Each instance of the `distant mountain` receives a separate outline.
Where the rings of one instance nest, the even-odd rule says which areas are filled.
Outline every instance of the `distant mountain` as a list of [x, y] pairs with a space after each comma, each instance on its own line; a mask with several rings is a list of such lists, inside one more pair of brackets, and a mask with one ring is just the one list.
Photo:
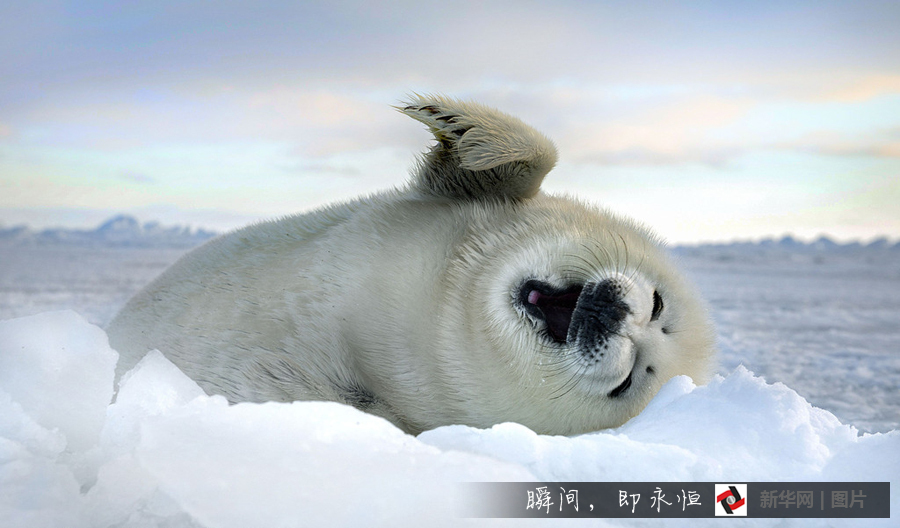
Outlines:
[[884, 238], [879, 238], [864, 244], [859, 241], [840, 243], [824, 236], [810, 242], [803, 242], [788, 235], [779, 239], [770, 238], [755, 242], [735, 242], [714, 244], [684, 245], [672, 247], [671, 252], [680, 257], [710, 263], [717, 263], [730, 266], [741, 265], [751, 266], [792, 263], [796, 264], [809, 263], [821, 264], [840, 261], [851, 267], [859, 263], [880, 261], [893, 267], [900, 256], [900, 242], [891, 242]]
[[900, 241], [892, 243], [885, 237], [881, 237], [864, 244], [858, 241], [839, 243], [824, 235], [810, 242], [804, 242], [786, 234], [781, 238], [766, 238], [756, 242], [748, 241], [739, 241], [720, 243], [688, 244], [676, 246], [679, 251], [688, 251], [692, 249], [733, 249], [783, 251], [814, 253], [821, 252], [844, 252], [859, 249], [869, 249], [900, 250]]
[[19, 245], [73, 245], [89, 247], [179, 248], [189, 248], [200, 244], [214, 237], [217, 233], [200, 229], [194, 230], [189, 227], [181, 226], [164, 227], [157, 222], [140, 223], [136, 218], [126, 215], [119, 215], [111, 218], [92, 230], [84, 230], [59, 228], [34, 231], [25, 226], [16, 226], [4, 229], [0, 226], [0, 243]]

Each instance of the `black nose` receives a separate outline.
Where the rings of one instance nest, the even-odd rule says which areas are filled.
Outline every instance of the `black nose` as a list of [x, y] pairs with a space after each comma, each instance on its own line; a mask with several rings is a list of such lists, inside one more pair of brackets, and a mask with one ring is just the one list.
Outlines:
[[625, 318], [631, 311], [629, 306], [624, 300], [625, 293], [622, 286], [618, 281], [610, 279], [595, 283], [589, 283], [584, 286], [573, 314], [567, 338], [568, 343], [578, 343], [583, 345], [602, 344], [612, 335], [619, 331]]

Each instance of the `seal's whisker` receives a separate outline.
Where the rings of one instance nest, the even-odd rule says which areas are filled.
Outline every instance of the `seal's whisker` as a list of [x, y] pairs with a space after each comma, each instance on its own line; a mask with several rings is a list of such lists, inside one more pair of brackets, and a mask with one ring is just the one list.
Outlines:
[[579, 383], [586, 373], [586, 365], [582, 364], [562, 386], [554, 390], [549, 399], [559, 399], [569, 394]]

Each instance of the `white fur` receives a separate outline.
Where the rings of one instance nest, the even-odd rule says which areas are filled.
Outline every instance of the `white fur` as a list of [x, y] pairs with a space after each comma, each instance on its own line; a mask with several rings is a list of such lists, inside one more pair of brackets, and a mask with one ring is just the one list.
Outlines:
[[[218, 238], [188, 254], [129, 302], [108, 328], [112, 345], [120, 352], [119, 375], [131, 368], [149, 349], [157, 348], [209, 392], [223, 394], [231, 401], [331, 400], [345, 402], [387, 418], [411, 433], [451, 423], [483, 427], [514, 420], [542, 433], [571, 434], [619, 425], [638, 413], [667, 379], [685, 373], [701, 384], [709, 377], [714, 351], [711, 326], [699, 300], [646, 229], [574, 199], [538, 193], [540, 182], [556, 161], [556, 150], [548, 140], [518, 120], [484, 107], [435, 96], [415, 98], [400, 110], [428, 125], [439, 142], [422, 159], [411, 185], [306, 214], [254, 225]], [[544, 321], [525, 311], [516, 296], [528, 278], [556, 286], [614, 280], [631, 310], [601, 356], [589, 361], [574, 345], [549, 343]], [[651, 321], [654, 290], [666, 301], [659, 318]], [[632, 386], [619, 397], [608, 396], [632, 372]]]

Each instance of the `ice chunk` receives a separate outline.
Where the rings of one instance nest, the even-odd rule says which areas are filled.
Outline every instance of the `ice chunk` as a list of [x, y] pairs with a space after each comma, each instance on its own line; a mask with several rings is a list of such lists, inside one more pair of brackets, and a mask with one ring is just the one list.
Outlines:
[[80, 520], [68, 514], [79, 504], [79, 485], [69, 467], [55, 462], [66, 446], [65, 437], [57, 431], [48, 430], [37, 423], [4, 391], [0, 389], [0, 526], [79, 526]]
[[173, 407], [184, 404], [199, 396], [206, 395], [201, 388], [157, 350], [152, 350], [147, 354], [129, 371], [123, 375], [119, 383], [119, 389], [116, 399], [116, 406], [135, 406], [148, 415], [159, 414]]
[[115, 402], [107, 409], [107, 419], [102, 432], [101, 443], [106, 460], [134, 450], [139, 441], [141, 424], [149, 417], [161, 414], [205, 394], [200, 387], [157, 350], [153, 350], [146, 355], [129, 371], [122, 376]]
[[362, 524], [380, 527], [393, 524], [401, 514], [404, 520], [446, 519], [454, 516], [448, 496], [455, 481], [530, 479], [534, 477], [522, 468], [485, 457], [441, 451], [405, 434], [385, 420], [336, 403], [314, 402], [228, 405], [222, 397], [197, 398], [189, 404], [147, 422], [142, 431], [143, 438], [137, 454], [144, 467], [159, 480], [161, 488], [204, 525], [226, 527], [275, 526], [287, 519], [303, 519], [303, 524], [311, 526]]
[[770, 385], [740, 366], [727, 378], [719, 377], [707, 386], [697, 387], [682, 377], [671, 379], [642, 413], [619, 428], [570, 438], [539, 436], [519, 425], [504, 424], [485, 430], [456, 426], [440, 428], [419, 435], [422, 441], [440, 448], [464, 450], [522, 464], [543, 480], [622, 481], [711, 481], [723, 478], [744, 481], [788, 480], [818, 480], [834, 455], [861, 441], [853, 428], [842, 424], [827, 411], [813, 407], [795, 392], [781, 384]]
[[707, 480], [726, 477], [742, 480], [800, 480], [814, 477], [820, 473], [835, 450], [841, 449], [858, 436], [852, 427], [843, 425], [829, 412], [813, 407], [795, 392], [782, 384], [771, 385], [739, 366], [728, 378], [717, 377], [709, 384], [664, 405], [651, 405], [635, 419], [616, 431], [638, 442], [653, 442], [663, 438], [668, 445], [676, 445], [706, 458], [710, 468], [721, 465], [728, 473], [709, 472]]
[[0, 386], [35, 422], [48, 429], [58, 429], [65, 436], [70, 451], [84, 451], [97, 443], [113, 391], [113, 372], [119, 355], [110, 348], [105, 332], [71, 311], [59, 311], [0, 322]]

